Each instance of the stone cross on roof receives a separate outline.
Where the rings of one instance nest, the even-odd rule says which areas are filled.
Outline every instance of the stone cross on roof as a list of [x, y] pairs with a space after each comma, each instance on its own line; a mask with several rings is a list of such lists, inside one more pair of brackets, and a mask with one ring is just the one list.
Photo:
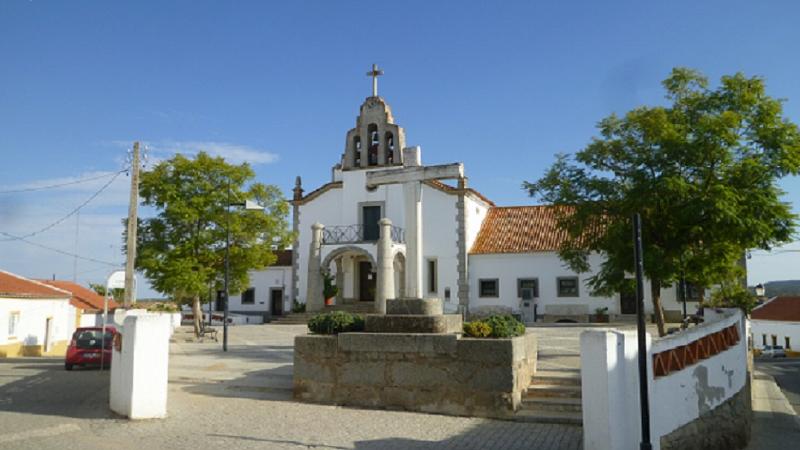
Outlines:
[[372, 70], [365, 75], [372, 77], [372, 97], [378, 97], [377, 88], [378, 84], [377, 83], [377, 77], [384, 75], [384, 71], [378, 68], [377, 64], [372, 64]]

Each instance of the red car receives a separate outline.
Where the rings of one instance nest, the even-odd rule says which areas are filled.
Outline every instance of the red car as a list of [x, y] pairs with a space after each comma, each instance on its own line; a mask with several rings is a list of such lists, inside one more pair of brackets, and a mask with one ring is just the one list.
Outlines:
[[65, 370], [71, 370], [75, 366], [97, 366], [101, 365], [101, 360], [104, 367], [110, 366], [112, 355], [112, 345], [114, 337], [117, 333], [116, 329], [112, 327], [106, 327], [105, 334], [105, 338], [101, 340], [102, 334], [102, 327], [86, 327], [84, 328], [78, 328], [74, 333], [71, 341], [66, 353], [65, 366]]

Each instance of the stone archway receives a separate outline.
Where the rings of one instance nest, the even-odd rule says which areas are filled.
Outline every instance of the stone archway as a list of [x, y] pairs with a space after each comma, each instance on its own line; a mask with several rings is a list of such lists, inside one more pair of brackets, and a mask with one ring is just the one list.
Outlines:
[[371, 265], [373, 271], [377, 271], [377, 264], [374, 256], [365, 249], [360, 247], [351, 245], [338, 248], [330, 252], [324, 259], [321, 265], [322, 269], [328, 269], [331, 263], [336, 259], [349, 253], [354, 253], [358, 255], [367, 257]]
[[377, 270], [377, 263], [375, 257], [367, 250], [361, 247], [351, 245], [337, 248], [326, 255], [321, 264], [321, 269], [335, 275], [335, 284], [339, 288], [336, 298], [336, 304], [348, 304], [374, 301], [376, 292]]

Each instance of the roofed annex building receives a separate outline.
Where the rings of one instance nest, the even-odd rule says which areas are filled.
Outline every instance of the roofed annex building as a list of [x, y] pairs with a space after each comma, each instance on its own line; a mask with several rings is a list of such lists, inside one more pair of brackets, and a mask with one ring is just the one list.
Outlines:
[[[607, 307], [611, 316], [635, 314], [635, 300], [631, 297], [593, 297], [585, 283], [592, 273], [576, 274], [567, 268], [556, 252], [564, 236], [556, 225], [555, 206], [499, 206], [470, 186], [463, 163], [425, 166], [420, 146], [407, 146], [406, 131], [397, 123], [386, 99], [377, 95], [377, 75], [382, 74], [373, 66], [373, 92], [362, 104], [354, 127], [346, 132], [344, 149], [328, 183], [307, 191], [298, 175], [293, 191], [293, 225], [298, 237], [293, 245], [290, 292], [282, 311], [288, 311], [292, 301], [306, 303], [308, 311], [320, 311], [326, 307], [322, 292], [323, 272], [338, 289], [333, 304], [357, 304], [380, 313], [387, 298], [442, 298], [445, 312], [492, 310], [520, 313], [526, 322], [563, 320], [587, 321], [597, 308]], [[670, 286], [661, 295], [667, 316], [679, 317], [681, 306], [676, 300], [676, 289]], [[598, 268], [602, 255], [592, 256], [592, 268]], [[434, 149], [443, 160], [451, 149]], [[698, 301], [702, 293], [696, 294], [690, 300]]]

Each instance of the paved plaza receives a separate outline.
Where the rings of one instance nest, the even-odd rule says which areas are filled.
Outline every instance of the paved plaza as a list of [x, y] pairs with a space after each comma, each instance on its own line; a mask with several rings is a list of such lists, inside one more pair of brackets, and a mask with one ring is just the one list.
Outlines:
[[[298, 403], [291, 399], [293, 336], [306, 331], [304, 326], [255, 325], [231, 327], [229, 353], [222, 353], [220, 344], [187, 342], [190, 337], [183, 328], [174, 336], [170, 356], [169, 417], [163, 420], [129, 421], [117, 418], [108, 411], [108, 372], [85, 370], [66, 372], [60, 359], [34, 358], [0, 360], [0, 449], [18, 450], [35, 449], [197, 449], [214, 448], [247, 449], [524, 449], [578, 449], [582, 447], [581, 428], [567, 425], [534, 424], [394, 411], [370, 410]], [[577, 362], [578, 328], [543, 328], [534, 331], [550, 336], [541, 340], [542, 366], [568, 368]]]

